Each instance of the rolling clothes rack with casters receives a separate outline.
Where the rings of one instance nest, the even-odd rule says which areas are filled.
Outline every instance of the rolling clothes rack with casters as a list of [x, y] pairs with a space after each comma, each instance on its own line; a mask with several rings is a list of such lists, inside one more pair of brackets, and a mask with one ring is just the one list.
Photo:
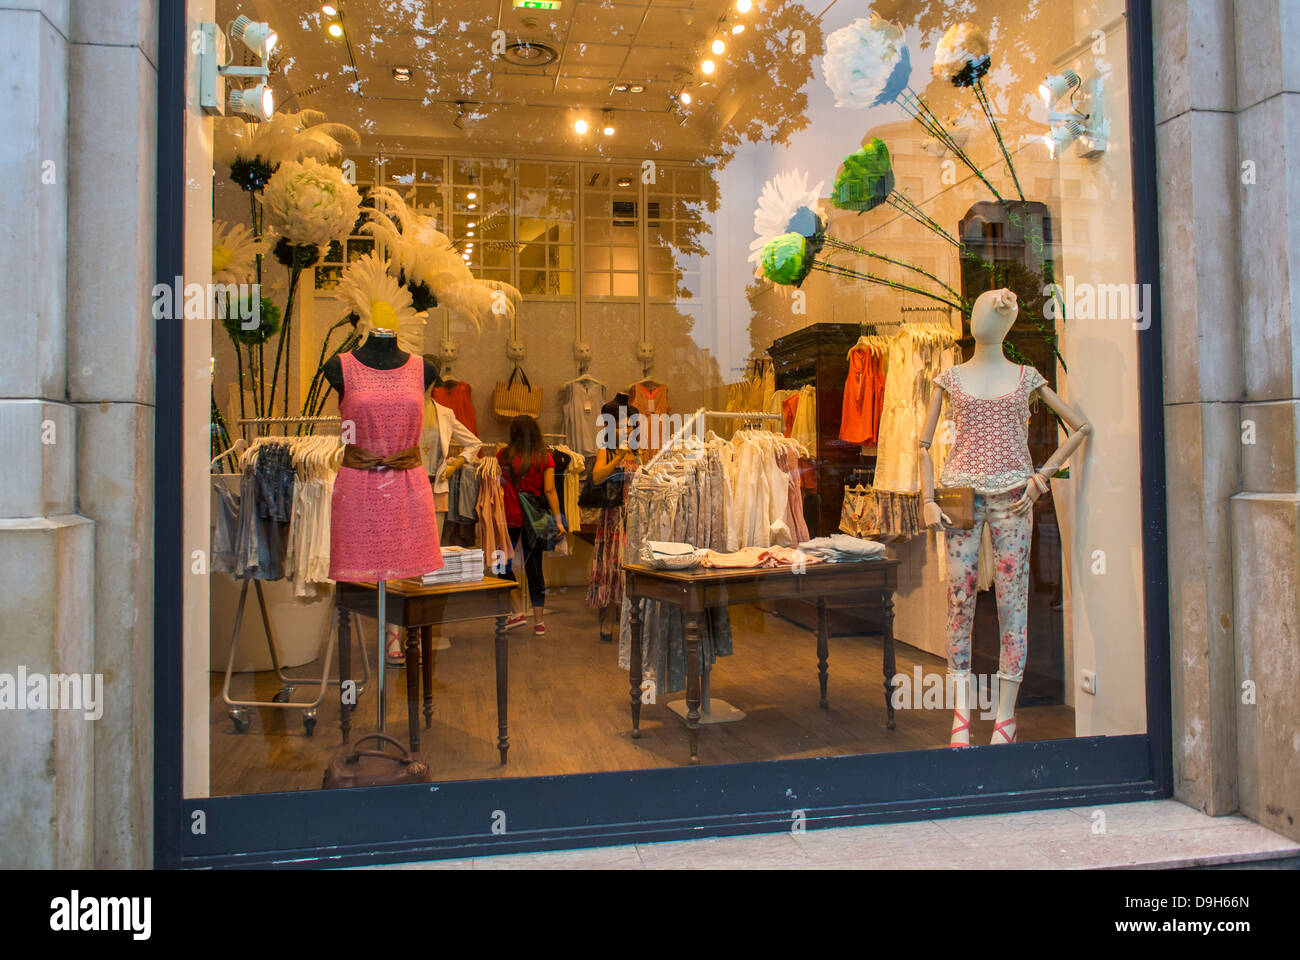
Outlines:
[[[336, 609], [320, 645], [317, 658], [322, 661], [321, 678], [287, 676], [281, 663], [278, 645], [266, 604], [261, 581], [250, 577], [243, 577], [222, 690], [223, 701], [233, 709], [228, 712], [236, 733], [243, 734], [250, 728], [252, 720], [250, 708], [259, 708], [303, 711], [303, 725], [306, 736], [312, 737], [318, 720], [317, 711], [330, 686], [339, 686], [342, 681], [329, 679], [334, 647], [332, 640], [338, 621], [338, 614]], [[273, 670], [283, 686], [270, 701], [245, 701], [232, 699], [230, 689], [250, 581], [254, 588]], [[239, 425], [245, 428], [252, 426], [262, 429], [272, 426], [339, 424], [339, 418], [257, 418], [240, 420]], [[359, 628], [357, 632], [363, 667], [363, 676], [356, 692], [359, 698], [370, 678], [363, 633]], [[292, 702], [292, 696], [297, 686], [313, 686], [319, 689], [313, 702]], [[239, 440], [232, 449], [214, 459], [214, 464], [228, 453], [240, 453], [247, 445], [247, 440]], [[335, 598], [331, 597], [331, 606], [335, 606]]]

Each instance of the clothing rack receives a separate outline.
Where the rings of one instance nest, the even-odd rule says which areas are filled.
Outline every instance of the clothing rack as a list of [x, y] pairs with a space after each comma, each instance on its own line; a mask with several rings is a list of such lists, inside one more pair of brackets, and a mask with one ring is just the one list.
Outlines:
[[307, 425], [342, 426], [342, 417], [268, 417], [266, 418], [242, 418], [236, 421], [236, 425], [242, 428], [253, 427], [269, 429], [278, 426], [288, 427], [298, 425]]

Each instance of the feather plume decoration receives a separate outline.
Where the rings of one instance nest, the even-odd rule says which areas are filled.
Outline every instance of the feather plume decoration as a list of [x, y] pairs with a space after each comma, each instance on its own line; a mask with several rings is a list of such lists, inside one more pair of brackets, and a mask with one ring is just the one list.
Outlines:
[[277, 113], [269, 121], [258, 123], [250, 122], [238, 117], [219, 118], [215, 121], [214, 160], [218, 168], [228, 168], [237, 162], [259, 162], [273, 170], [283, 163], [311, 158], [325, 163], [340, 160], [346, 147], [360, 148], [360, 135], [346, 124], [328, 122], [324, 114], [314, 110], [303, 110], [297, 113]]
[[383, 243], [390, 257], [390, 271], [410, 282], [426, 285], [437, 298], [480, 330], [490, 321], [513, 320], [522, 298], [518, 290], [509, 284], [475, 278], [463, 260], [456, 243], [436, 229], [435, 219], [417, 208], [413, 208], [394, 190], [379, 186], [370, 193], [379, 209], [367, 210], [368, 220], [361, 229]]

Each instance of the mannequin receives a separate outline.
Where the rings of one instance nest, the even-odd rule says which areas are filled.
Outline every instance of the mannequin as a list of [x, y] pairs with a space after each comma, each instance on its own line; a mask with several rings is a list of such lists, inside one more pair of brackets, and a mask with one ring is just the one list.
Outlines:
[[[343, 461], [334, 484], [331, 517], [331, 579], [377, 583], [377, 623], [386, 624], [386, 581], [422, 576], [443, 567], [432, 490], [418, 451], [426, 397], [438, 378], [436, 366], [399, 348], [395, 315], [392, 324], [375, 323], [364, 343], [349, 355], [330, 358], [323, 374], [338, 394], [345, 444]], [[384, 731], [385, 709], [384, 670], [380, 667], [377, 703], [379, 731]], [[411, 631], [407, 639], [407, 651], [418, 650], [418, 633]]]
[[[948, 393], [955, 431], [953, 448], [941, 479], [945, 485], [975, 487], [975, 528], [969, 531], [947, 530], [949, 676], [956, 682], [955, 708], [949, 746], [968, 747], [971, 712], [970, 635], [976, 588], [973, 569], [984, 524], [990, 525], [994, 545], [1001, 649], [999, 664], [999, 701], [991, 744], [1010, 743], [1016, 739], [1015, 708], [1024, 668], [1029, 546], [1034, 502], [1048, 489], [1047, 482], [1092, 432], [1091, 424], [1048, 387], [1038, 371], [1015, 364], [1005, 357], [1003, 343], [1019, 312], [1014, 292], [1004, 289], [984, 292], [974, 304], [970, 325], [975, 347], [972, 358], [936, 377], [920, 442], [923, 519], [927, 529], [938, 531], [951, 522], [936, 503], [933, 463], [928, 453]], [[1068, 438], [1038, 471], [1033, 471], [1025, 437], [1029, 397], [1036, 392], [1070, 429]]]
[[[375, 327], [366, 341], [352, 352], [352, 356], [371, 369], [384, 371], [398, 369], [409, 361], [410, 355], [400, 349], [397, 340], [397, 331]], [[341, 356], [336, 355], [328, 360], [324, 369], [325, 379], [335, 391], [341, 401], [344, 395], [344, 382]], [[424, 382], [426, 391], [439, 384], [439, 370], [432, 362], [424, 360]]]

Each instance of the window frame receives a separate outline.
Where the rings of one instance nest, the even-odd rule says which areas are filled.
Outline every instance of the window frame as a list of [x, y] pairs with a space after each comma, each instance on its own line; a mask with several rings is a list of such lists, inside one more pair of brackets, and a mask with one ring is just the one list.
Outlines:
[[[183, 799], [182, 582], [189, 565], [181, 533], [186, 493], [181, 462], [184, 324], [157, 323], [155, 506], [154, 847], [156, 867], [339, 866], [789, 830], [795, 810], [802, 810], [807, 829], [1153, 799], [1173, 795], [1162, 361], [1151, 9], [1143, 0], [1127, 0], [1136, 279], [1153, 290], [1151, 327], [1138, 337], [1147, 733], [1044, 741], [965, 751], [934, 750], [557, 776], [441, 783], [436, 791], [417, 786]], [[159, 6], [157, 273], [168, 280], [183, 274], [187, 13], [185, 0], [165, 0]], [[492, 834], [492, 813], [507, 811], [508, 832]], [[200, 809], [206, 817], [207, 833], [195, 835], [189, 824]]]

